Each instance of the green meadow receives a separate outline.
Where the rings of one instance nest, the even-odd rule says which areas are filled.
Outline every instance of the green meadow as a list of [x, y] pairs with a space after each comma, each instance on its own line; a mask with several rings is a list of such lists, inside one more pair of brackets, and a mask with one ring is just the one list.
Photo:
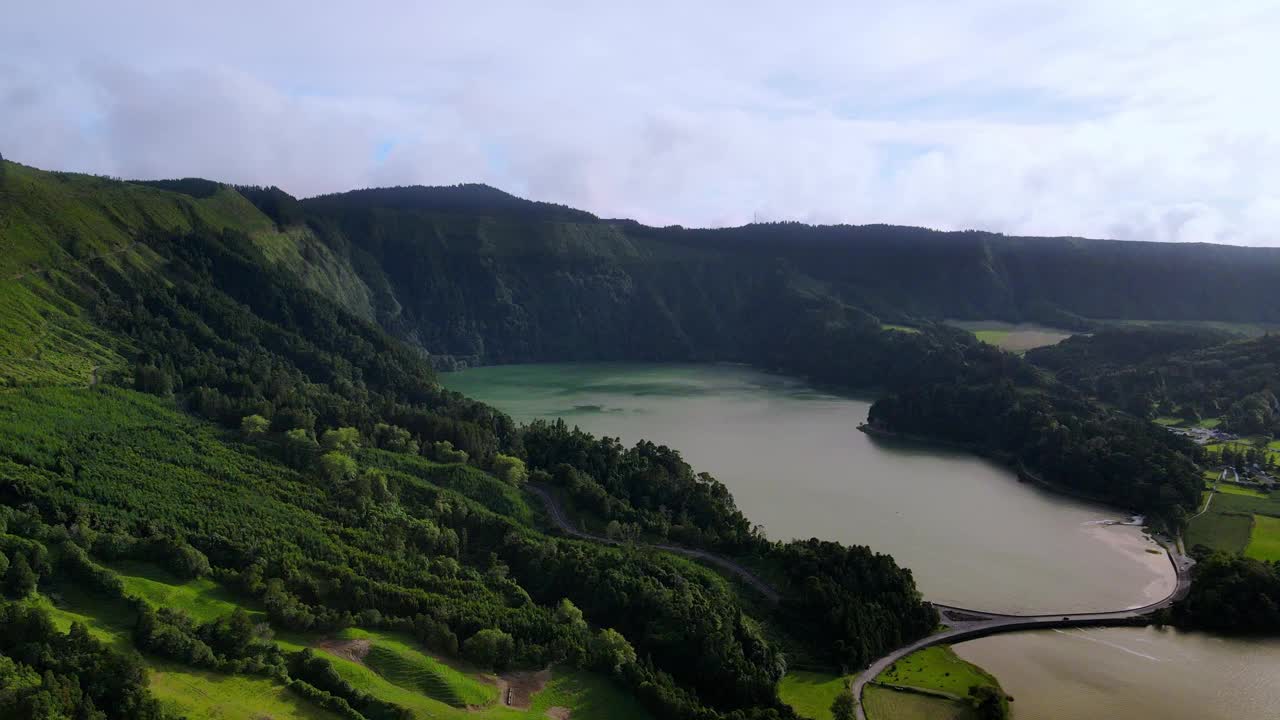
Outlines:
[[1233, 553], [1243, 553], [1260, 558], [1276, 553], [1277, 530], [1280, 525], [1280, 493], [1264, 493], [1254, 489], [1221, 483], [1208, 511], [1189, 522], [1185, 536], [1186, 546], [1204, 545], [1211, 548]]
[[962, 659], [948, 646], [933, 646], [913, 653], [893, 664], [876, 678], [877, 683], [914, 687], [961, 697], [967, 696], [972, 686], [987, 686], [998, 687], [998, 683], [994, 677], [972, 664]]
[[972, 332], [979, 340], [1016, 353], [1022, 353], [1032, 349], [1055, 344], [1072, 335], [1071, 331], [1028, 323], [1010, 323], [998, 321], [947, 321], [951, 325]]
[[802, 716], [811, 720], [831, 720], [832, 716], [830, 710], [832, 703], [840, 693], [848, 692], [847, 677], [822, 672], [794, 671], [786, 674], [779, 685], [779, 697]]
[[1280, 518], [1263, 515], [1255, 515], [1248, 545], [1245, 552], [1248, 557], [1266, 561], [1280, 561]]
[[869, 686], [864, 691], [863, 703], [869, 720], [977, 720], [976, 715], [972, 709], [964, 703], [912, 693], [892, 690], [883, 687]]

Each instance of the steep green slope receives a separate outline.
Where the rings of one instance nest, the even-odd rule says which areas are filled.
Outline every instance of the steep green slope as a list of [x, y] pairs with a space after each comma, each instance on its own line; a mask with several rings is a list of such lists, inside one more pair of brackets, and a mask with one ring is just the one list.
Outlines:
[[471, 202], [458, 202], [456, 188], [398, 188], [352, 192], [303, 201], [302, 208], [330, 224], [343, 252], [370, 285], [385, 285], [394, 301], [379, 319], [437, 354], [490, 362], [611, 358], [697, 359], [700, 355], [743, 356], [752, 353], [742, 332], [762, 305], [777, 303], [784, 286], [770, 280], [783, 267], [791, 291], [856, 307], [889, 322], [948, 318], [1036, 323], [1086, 330], [1098, 319], [1278, 322], [1276, 282], [1280, 277], [1280, 250], [1104, 241], [1069, 238], [1019, 238], [979, 232], [949, 233], [893, 226], [809, 226], [787, 223], [707, 230], [646, 227], [630, 221], [605, 221], [530, 202], [511, 209], [517, 198], [486, 205], [493, 192], [476, 190]]
[[330, 296], [358, 315], [372, 318], [370, 294], [357, 275], [305, 226], [281, 229], [234, 189], [209, 182], [210, 192], [199, 197], [150, 186], [79, 174], [47, 172], [3, 161], [5, 170], [0, 192], [0, 384], [89, 384], [105, 373], [125, 368], [130, 347], [96, 327], [94, 314], [104, 272], [114, 275], [154, 274], [165, 261], [149, 244], [150, 238], [186, 234], [201, 228], [214, 232], [232, 229], [245, 235], [260, 250], [265, 261], [294, 273], [302, 284]]

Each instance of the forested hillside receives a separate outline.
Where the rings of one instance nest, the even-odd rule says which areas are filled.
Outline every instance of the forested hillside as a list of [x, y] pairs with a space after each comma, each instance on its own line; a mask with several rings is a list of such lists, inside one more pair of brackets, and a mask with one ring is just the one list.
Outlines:
[[695, 359], [708, 353], [749, 355], [751, 343], [775, 330], [752, 323], [758, 311], [779, 301], [781, 291], [855, 307], [887, 323], [946, 318], [1029, 321], [1073, 329], [1089, 329], [1097, 319], [1208, 320], [1261, 323], [1280, 322], [1275, 293], [1280, 273], [1280, 250], [1055, 238], [1017, 238], [977, 232], [947, 233], [892, 226], [816, 227], [787, 223], [709, 230], [646, 227], [630, 221], [602, 221], [553, 206], [527, 203], [514, 213], [510, 196], [486, 210], [474, 209], [497, 192], [486, 187], [373, 189], [302, 201], [370, 284], [390, 289], [379, 316], [400, 333], [413, 336], [434, 353], [487, 362], [636, 356]]
[[[776, 574], [783, 601], [776, 607], [742, 593], [718, 574], [676, 556], [556, 538], [545, 533], [519, 488], [529, 478], [552, 483], [552, 472], [571, 472], [639, 505], [654, 488], [613, 486], [614, 471], [594, 461], [618, 452], [607, 442], [579, 434], [540, 438], [538, 454], [526, 451], [526, 433], [499, 412], [441, 388], [424, 353], [355, 313], [364, 282], [334, 263], [332, 227], [290, 225], [296, 206], [272, 188], [235, 188], [192, 180], [136, 185], [7, 165], [0, 191], [0, 243], [7, 249], [3, 348], [6, 389], [0, 391], [0, 571], [4, 576], [6, 633], [0, 633], [0, 706], [9, 717], [165, 717], [194, 711], [200, 694], [173, 693], [165, 683], [176, 676], [196, 686], [227, 677], [287, 704], [311, 707], [309, 717], [441, 717], [452, 694], [426, 695], [321, 650], [357, 628], [378, 635], [377, 651], [405, 642], [481, 670], [558, 668], [557, 673], [631, 697], [630, 704], [664, 718], [790, 717], [775, 688], [787, 665], [783, 645], [820, 664], [853, 667], [935, 627], [936, 615], [891, 557], [828, 543], [772, 543], [752, 531], [721, 484], [689, 468], [674, 451], [642, 447], [626, 464], [638, 477], [666, 473], [664, 507], [688, 524], [679, 531], [687, 542], [723, 548]], [[192, 593], [214, 593], [218, 610], [182, 599]], [[93, 676], [104, 663], [120, 676]], [[584, 452], [553, 451], [572, 442]], [[323, 292], [333, 282], [351, 293]]]

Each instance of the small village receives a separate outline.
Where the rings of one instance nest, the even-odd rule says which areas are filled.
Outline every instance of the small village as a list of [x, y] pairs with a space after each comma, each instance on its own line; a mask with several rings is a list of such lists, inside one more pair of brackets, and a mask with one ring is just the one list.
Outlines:
[[1280, 469], [1274, 444], [1265, 439], [1243, 437], [1215, 428], [1193, 426], [1189, 427], [1167, 427], [1171, 432], [1187, 437], [1208, 450], [1217, 461], [1218, 481], [1249, 487], [1269, 492], [1280, 488]]

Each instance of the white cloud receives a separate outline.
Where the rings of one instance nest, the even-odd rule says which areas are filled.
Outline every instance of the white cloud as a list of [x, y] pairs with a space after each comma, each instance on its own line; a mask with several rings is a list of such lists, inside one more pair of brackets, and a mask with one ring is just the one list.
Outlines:
[[201, 7], [143, 2], [26, 4], [7, 13], [0, 40], [12, 61], [0, 61], [0, 149], [13, 159], [49, 167], [134, 176], [201, 175], [238, 182], [273, 183], [302, 195], [377, 184], [483, 181], [522, 194], [658, 224], [708, 225], [747, 222], [755, 215], [823, 222], [891, 222], [949, 228], [977, 227], [1016, 233], [1279, 244], [1280, 96], [1270, 91], [1280, 59], [1280, 10], [1271, 2], [920, 2], [894, 3], [653, 2], [641, 4], [477, 2], [464, 4], [387, 2], [333, 9], [312, 3], [227, 3]]

